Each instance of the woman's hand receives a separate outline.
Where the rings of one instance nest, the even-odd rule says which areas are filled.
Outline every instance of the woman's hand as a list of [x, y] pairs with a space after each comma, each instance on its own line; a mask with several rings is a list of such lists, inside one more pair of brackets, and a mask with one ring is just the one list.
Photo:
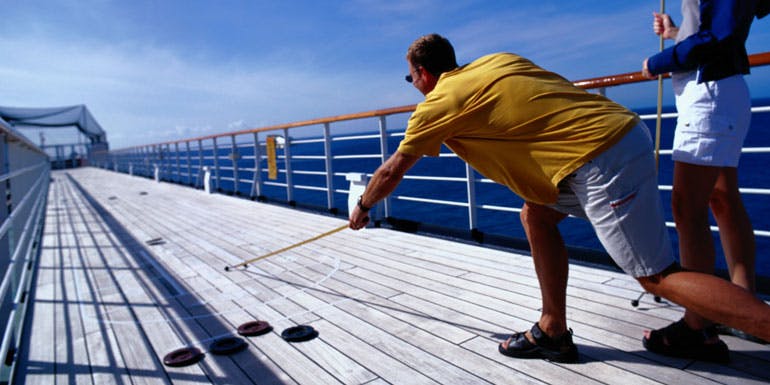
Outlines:
[[668, 14], [659, 13], [653, 12], [653, 30], [655, 34], [661, 36], [665, 39], [675, 39], [678, 33], [679, 29], [674, 23]]

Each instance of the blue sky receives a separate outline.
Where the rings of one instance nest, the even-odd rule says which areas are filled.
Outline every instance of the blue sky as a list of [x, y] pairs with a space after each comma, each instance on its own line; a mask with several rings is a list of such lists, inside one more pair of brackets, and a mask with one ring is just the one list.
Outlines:
[[[524, 55], [540, 65], [574, 80], [639, 70], [643, 59], [657, 50], [658, 40], [651, 30], [651, 12], [659, 8], [659, 1], [518, 0], [514, 1], [439, 0], [259, 1], [153, 1], [67, 0], [21, 1], [1, 0], [3, 21], [0, 25], [0, 106], [45, 107], [85, 104], [107, 132], [112, 149], [275, 124], [418, 103], [423, 96], [404, 81], [406, 48], [416, 37], [436, 31], [453, 42], [461, 65], [487, 53], [506, 51]], [[655, 82], [609, 90], [608, 96], [632, 108], [653, 107], [656, 100]], [[748, 45], [749, 53], [770, 51], [770, 17], [754, 23]], [[756, 68], [749, 82], [754, 96], [770, 97], [770, 67]], [[679, 20], [679, 1], [666, 5], [675, 20]], [[664, 87], [667, 102], [673, 100], [668, 82]]]

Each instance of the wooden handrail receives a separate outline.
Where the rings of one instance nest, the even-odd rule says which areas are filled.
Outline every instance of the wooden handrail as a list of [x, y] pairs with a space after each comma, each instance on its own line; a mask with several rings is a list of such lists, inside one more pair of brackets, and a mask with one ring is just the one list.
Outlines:
[[765, 53], [761, 53], [750, 55], [749, 58], [750, 66], [754, 67], [757, 66], [761, 66], [770, 64], [770, 52], [763, 52]]
[[[626, 73], [581, 80], [573, 82], [576, 86], [586, 89], [592, 89], [615, 86], [648, 81], [658, 79], [649, 79], [641, 75], [641, 72], [631, 72]], [[670, 74], [663, 74], [663, 78], [669, 78]]]
[[[238, 135], [277, 130], [291, 128], [344, 121], [373, 117], [383, 116], [414, 111], [417, 105], [408, 105], [404, 106], [390, 108], [328, 117], [295, 122], [268, 126], [252, 129], [248, 129], [221, 134], [209, 135], [186, 140], [183, 141], [192, 141], [212, 139], [216, 137]], [[173, 141], [159, 144], [171, 144], [182, 141]]]
[[[592, 89], [642, 82], [651, 80], [642, 76], [641, 72], [630, 72], [628, 73], [620, 74], [574, 81], [574, 84], [579, 87], [586, 89]], [[750, 66], [761, 66], [770, 64], [770, 52], [749, 55]], [[669, 73], [662, 75], [666, 78], [671, 77]]]
[[[149, 146], [157, 146], [211, 139], [236, 135], [240, 135], [298, 127], [337, 122], [411, 112], [415, 110], [416, 104], [397, 107], [314, 119], [243, 130], [166, 142], [128, 147], [116, 151], [126, 150]], [[648, 81], [652, 80], [642, 76], [640, 71], [579, 80], [572, 83], [577, 86], [586, 89], [593, 89]], [[770, 65], [770, 52], [749, 55], [749, 61], [751, 67]], [[671, 77], [668, 73], [664, 77]]]
[[404, 106], [354, 113], [294, 122], [274, 125], [257, 128], [203, 136], [179, 140], [127, 147], [117, 150], [111, 150], [110, 152], [117, 151], [121, 151], [150, 146], [159, 146], [180, 143], [207, 140], [216, 138], [270, 131], [306, 126], [352, 120], [373, 117], [383, 116], [414, 111], [416, 104]]

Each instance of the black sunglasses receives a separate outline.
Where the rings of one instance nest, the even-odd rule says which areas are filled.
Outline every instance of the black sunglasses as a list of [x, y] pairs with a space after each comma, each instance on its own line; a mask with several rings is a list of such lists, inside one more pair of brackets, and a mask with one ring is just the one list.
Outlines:
[[[411, 75], [412, 74], [409, 74], [405, 76], [405, 80], [409, 83], [412, 83], [414, 79], [413, 78]], [[420, 66], [416, 66], [415, 69], [417, 71], [419, 71], [419, 68], [423, 68]]]

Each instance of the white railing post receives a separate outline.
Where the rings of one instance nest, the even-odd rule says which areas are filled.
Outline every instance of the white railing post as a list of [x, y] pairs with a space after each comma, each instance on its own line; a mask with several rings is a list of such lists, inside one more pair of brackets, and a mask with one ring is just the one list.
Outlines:
[[220, 191], [220, 183], [219, 160], [219, 154], [218, 150], [217, 137], [213, 137], [213, 149], [214, 169], [215, 185], [216, 191]]
[[194, 185], [191, 162], [190, 147], [190, 143], [189, 141], [185, 141], [185, 145], [187, 164], [188, 184], [190, 185]]
[[472, 231], [478, 228], [477, 219], [476, 195], [475, 180], [475, 171], [466, 161], [465, 165], [466, 171], [466, 180], [468, 200], [469, 229]]
[[198, 154], [199, 162], [197, 176], [196, 175], [197, 181], [196, 179], [195, 185], [196, 187], [201, 186], [202, 186], [202, 179], [204, 171], [204, 164], [203, 149], [202, 140], [198, 139]]
[[333, 157], [331, 149], [330, 123], [324, 123], [324, 127], [323, 131], [324, 135], [324, 147], [325, 163], [326, 177], [327, 199], [327, 208], [330, 210], [334, 209], [334, 205], [333, 164]]
[[[381, 158], [381, 163], [385, 163], [389, 156], [388, 149], [388, 144], [387, 125], [385, 116], [380, 116], [379, 119], [380, 150]], [[391, 216], [391, 199], [389, 195], [382, 202], [382, 208], [378, 208], [377, 217], [380, 218], [387, 218]]]
[[[356, 206], [359, 198], [364, 193], [369, 179], [365, 173], [346, 173], [346, 180], [349, 181], [348, 197], [347, 201], [348, 207], [348, 215], [350, 215]], [[372, 222], [375, 220], [379, 220], [379, 217], [371, 218]], [[369, 212], [378, 214], [373, 210]]]
[[234, 189], [233, 193], [239, 196], [239, 187], [240, 181], [238, 163], [240, 159], [240, 155], [237, 147], [235, 135], [230, 135], [231, 139], [231, 151], [230, 158], [232, 162], [233, 172], [234, 185], [233, 189]]
[[181, 164], [180, 159], [179, 144], [180, 143], [176, 142], [174, 144], [175, 148], [176, 162], [176, 182], [179, 183], [181, 182]]
[[261, 165], [261, 154], [258, 133], [254, 132], [253, 134], [254, 146], [254, 173], [252, 181], [251, 197], [261, 197], [262, 195], [261, 172], [262, 174]]
[[205, 193], [210, 194], [212, 193], [211, 184], [211, 171], [210, 167], [206, 166], [202, 167], [203, 173], [203, 186]]
[[292, 205], [295, 203], [294, 198], [294, 188], [292, 171], [291, 158], [291, 142], [289, 137], [289, 133], [288, 129], [283, 129], [284, 141], [284, 151], [286, 178], [287, 200], [290, 205]]
[[[155, 162], [154, 163], [154, 167], [158, 168], [160, 163], [162, 160], [162, 152], [161, 145], [155, 145], [154, 147], [153, 145], [153, 150]], [[154, 170], [154, 173], [156, 181], [160, 181], [159, 180], [160, 173], [158, 171], [158, 170]]]
[[149, 157], [149, 152], [147, 148], [149, 148], [146, 146], [142, 146], [139, 150], [141, 156], [143, 160], [143, 162], [142, 169], [140, 173], [142, 176], [148, 176], [149, 172], [149, 168], [151, 163]]

